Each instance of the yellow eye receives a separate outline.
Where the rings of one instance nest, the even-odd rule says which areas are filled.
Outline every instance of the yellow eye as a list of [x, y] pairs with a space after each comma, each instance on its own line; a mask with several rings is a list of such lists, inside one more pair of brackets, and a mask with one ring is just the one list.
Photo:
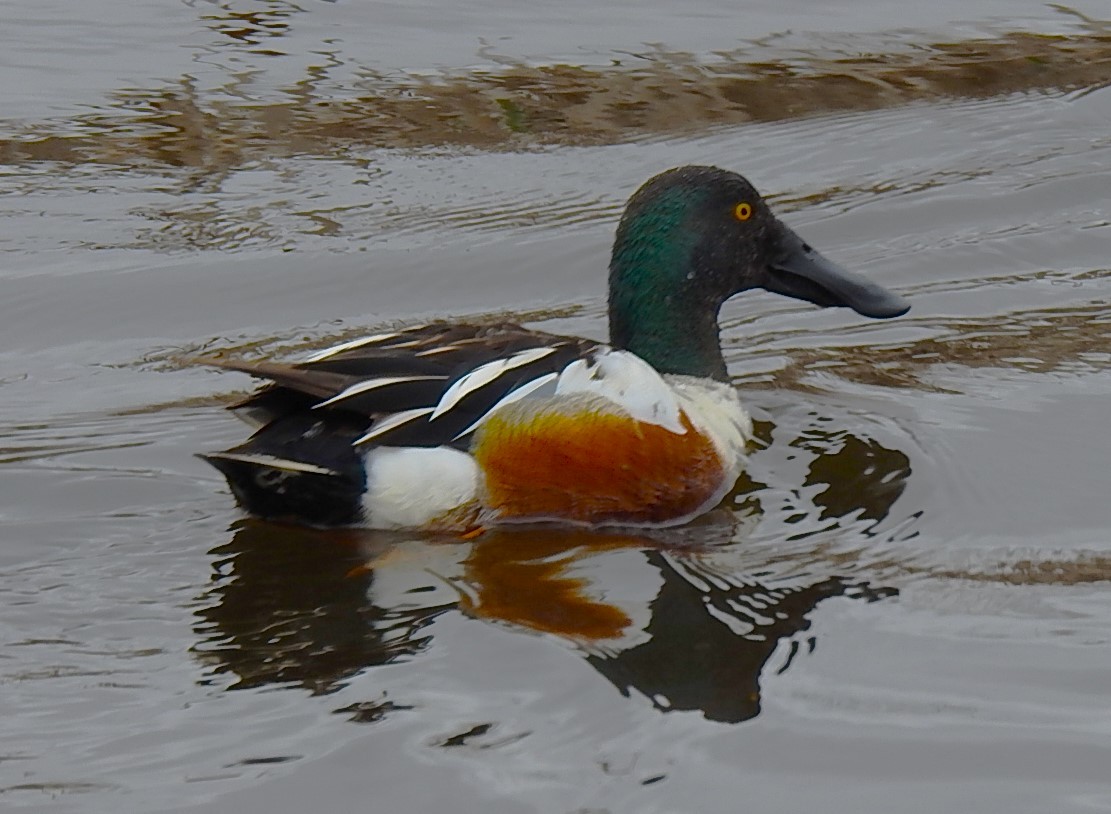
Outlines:
[[747, 202], [741, 202], [736, 205], [733, 212], [736, 219], [740, 221], [746, 221], [751, 218], [753, 211], [752, 205]]

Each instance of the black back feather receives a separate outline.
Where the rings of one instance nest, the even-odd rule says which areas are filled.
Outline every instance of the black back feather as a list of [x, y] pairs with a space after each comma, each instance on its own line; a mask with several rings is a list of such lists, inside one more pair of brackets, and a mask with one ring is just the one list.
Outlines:
[[[465, 445], [467, 438], [456, 438], [514, 389], [547, 373], [558, 373], [574, 360], [590, 356], [600, 345], [595, 341], [530, 330], [516, 324], [472, 325], [433, 323], [371, 338], [364, 343], [347, 343], [334, 352], [323, 351], [303, 362], [287, 363], [205, 360], [209, 364], [270, 380], [271, 384], [231, 407], [261, 427], [254, 439], [265, 435], [268, 426], [289, 416], [304, 414], [329, 424], [337, 418], [346, 426], [362, 423], [364, 431], [395, 413], [434, 407], [453, 384], [479, 367], [533, 349], [548, 348], [552, 351], [540, 358], [507, 368], [492, 380], [468, 390], [451, 409], [431, 420], [423, 415], [376, 436], [373, 445], [434, 446], [445, 444]], [[372, 382], [372, 389], [357, 389]]]

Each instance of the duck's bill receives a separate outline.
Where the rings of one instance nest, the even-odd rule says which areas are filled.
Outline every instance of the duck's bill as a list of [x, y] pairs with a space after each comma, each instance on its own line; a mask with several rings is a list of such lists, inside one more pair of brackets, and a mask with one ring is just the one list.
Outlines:
[[823, 307], [848, 307], [864, 316], [875, 318], [890, 318], [902, 315], [910, 309], [910, 303], [903, 297], [841, 267], [823, 256], [807, 244], [789, 228], [780, 223], [777, 237], [778, 251], [774, 260], [769, 263], [763, 288], [778, 294], [808, 301]]

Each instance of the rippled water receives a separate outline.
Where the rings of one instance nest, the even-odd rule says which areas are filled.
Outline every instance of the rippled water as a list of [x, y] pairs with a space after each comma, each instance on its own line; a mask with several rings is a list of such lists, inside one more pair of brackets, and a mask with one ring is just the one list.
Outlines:
[[[526, 7], [265, 2], [129, 4], [100, 0], [90, 5], [0, 3], [0, 218], [0, 687], [0, 807], [49, 811], [730, 812], [738, 810], [1057, 812], [1111, 810], [1109, 439], [1105, 429], [1111, 385], [1111, 32], [1100, 3], [1067, 8], [987, 0], [939, 5], [872, 3], [816, 13], [812, 4], [716, 4]], [[240, 519], [219, 476], [191, 455], [241, 439], [242, 427], [221, 410], [249, 381], [188, 364], [198, 353], [289, 354], [389, 324], [437, 316], [512, 316], [554, 330], [604, 337], [604, 273], [610, 238], [625, 197], [656, 170], [695, 161], [744, 171], [812, 244], [912, 299], [909, 316], [882, 324], [754, 293], [726, 306], [723, 336], [731, 372], [756, 418], [760, 442], [746, 474], [719, 511], [686, 529], [648, 536], [557, 531], [498, 532], [464, 543], [358, 531], [318, 532]]]

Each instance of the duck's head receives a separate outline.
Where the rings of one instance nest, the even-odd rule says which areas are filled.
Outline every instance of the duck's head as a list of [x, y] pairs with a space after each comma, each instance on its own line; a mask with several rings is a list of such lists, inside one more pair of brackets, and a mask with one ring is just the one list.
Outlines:
[[890, 318], [906, 313], [910, 306], [904, 298], [834, 263], [817, 252], [777, 218], [751, 184], [741, 175], [713, 167], [687, 166], [661, 173], [648, 181], [631, 197], [617, 230], [610, 267], [610, 328], [612, 344], [633, 351], [661, 371], [726, 378], [718, 337], [717, 314], [725, 300], [744, 290], [759, 288], [826, 307], [843, 305], [871, 318]]

